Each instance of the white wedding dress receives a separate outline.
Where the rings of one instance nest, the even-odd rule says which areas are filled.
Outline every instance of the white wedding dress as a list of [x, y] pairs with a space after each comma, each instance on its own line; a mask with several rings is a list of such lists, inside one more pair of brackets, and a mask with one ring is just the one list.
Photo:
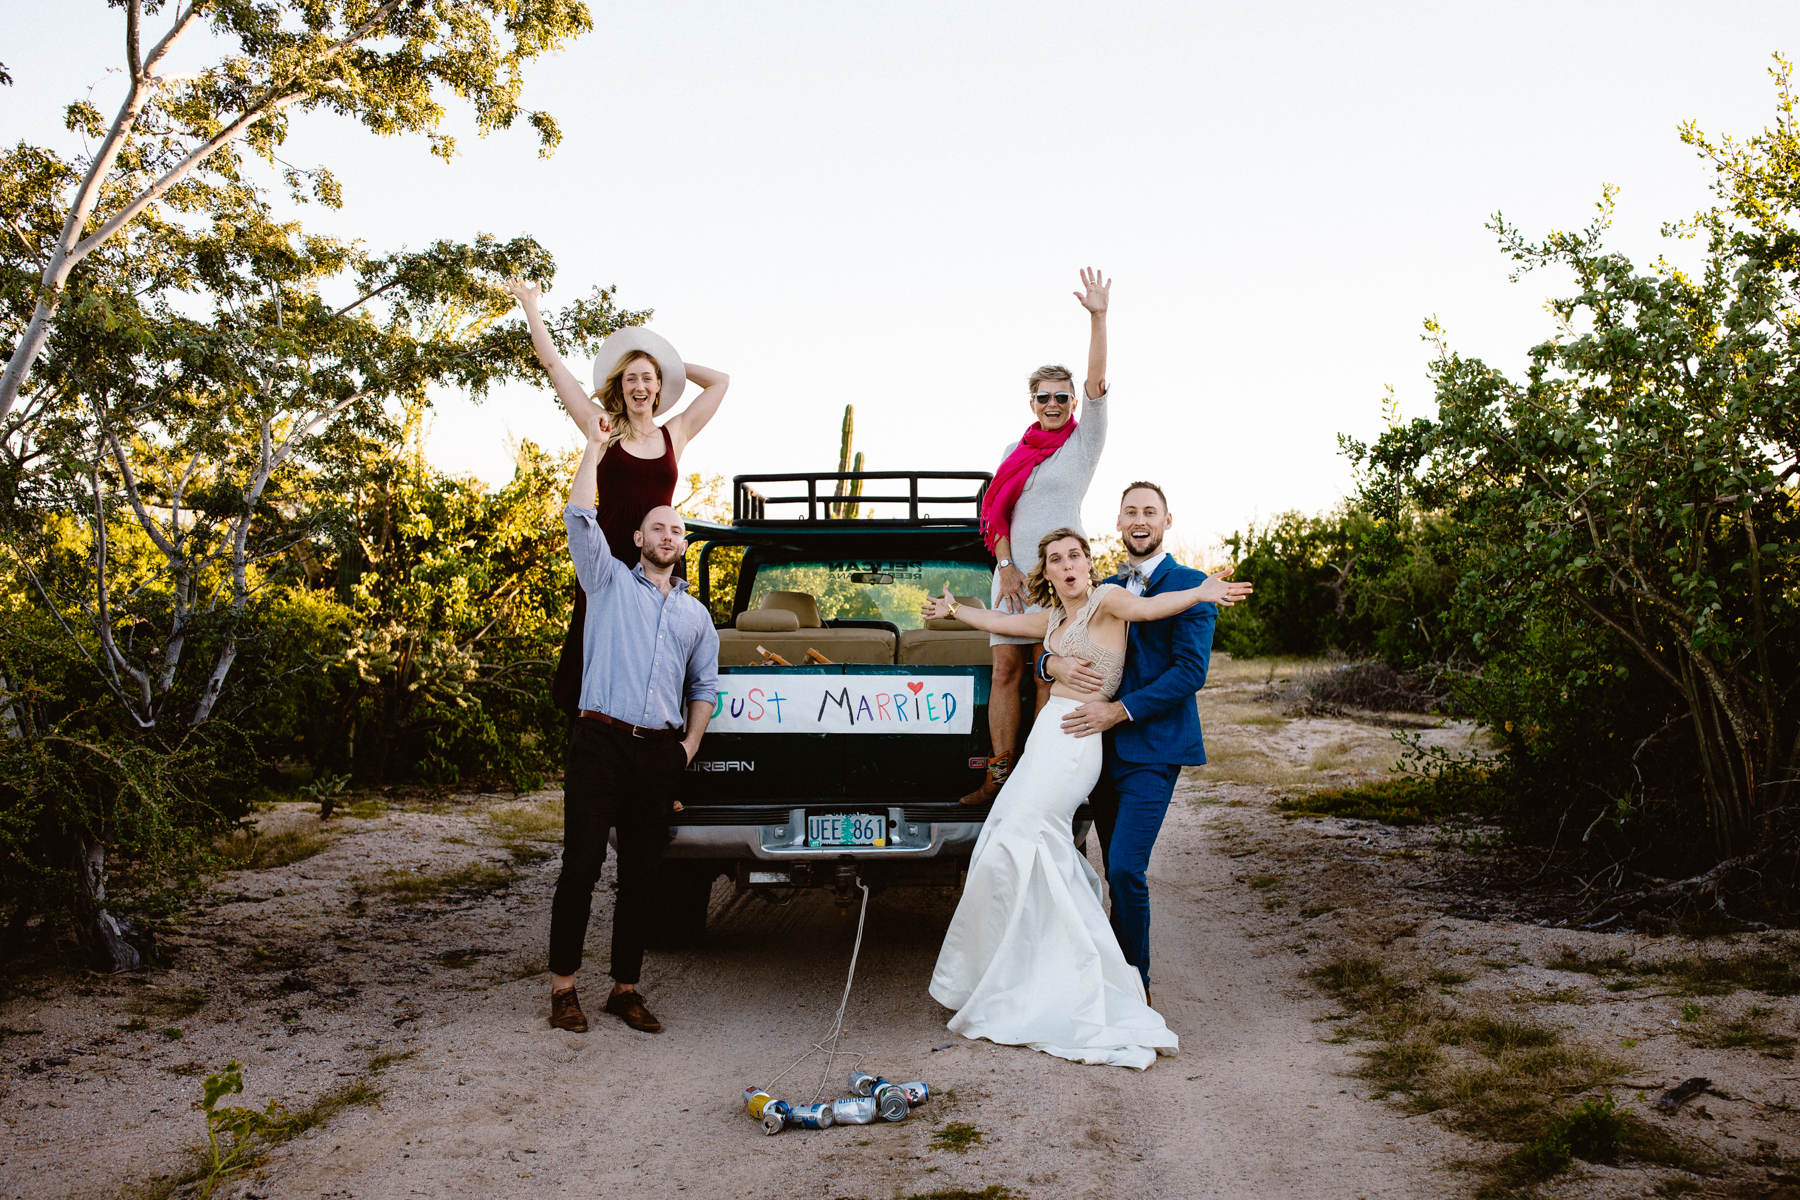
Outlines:
[[[1139, 972], [1126, 962], [1104, 912], [1100, 879], [1072, 841], [1071, 818], [1097, 781], [1102, 763], [1101, 737], [1074, 738], [1060, 730], [1061, 717], [1082, 702], [1053, 696], [1037, 717], [1024, 752], [995, 801], [974, 850], [963, 891], [934, 969], [929, 993], [954, 1012], [947, 1027], [963, 1036], [1025, 1046], [1078, 1062], [1148, 1068], [1158, 1053], [1175, 1053], [1179, 1039], [1149, 1005]], [[1123, 658], [1091, 643], [1086, 626], [1104, 584], [1069, 624], [1059, 651], [1093, 659], [1107, 677], [1104, 694], [1115, 695]], [[1060, 609], [1045, 636], [1048, 643], [1057, 626]]]

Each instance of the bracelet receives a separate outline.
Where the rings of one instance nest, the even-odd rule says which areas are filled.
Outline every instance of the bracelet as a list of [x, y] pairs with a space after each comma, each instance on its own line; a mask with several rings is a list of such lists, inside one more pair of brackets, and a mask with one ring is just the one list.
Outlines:
[[948, 614], [949, 618], [953, 620], [957, 618], [958, 604], [953, 598], [949, 603], [949, 609]]
[[1041, 652], [1036, 661], [1035, 670], [1038, 679], [1044, 682], [1054, 682], [1053, 677], [1047, 672], [1047, 664], [1052, 653], [1046, 650]]

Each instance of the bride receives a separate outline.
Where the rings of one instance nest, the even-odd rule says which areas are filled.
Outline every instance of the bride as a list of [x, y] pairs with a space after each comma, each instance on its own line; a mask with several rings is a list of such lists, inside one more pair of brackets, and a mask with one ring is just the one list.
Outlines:
[[[974, 850], [963, 891], [933, 972], [930, 994], [954, 1012], [947, 1027], [963, 1036], [1025, 1046], [1079, 1062], [1147, 1068], [1158, 1053], [1177, 1050], [1177, 1037], [1148, 1003], [1139, 972], [1125, 961], [1102, 908], [1100, 879], [1071, 841], [1071, 816], [1096, 783], [1102, 764], [1101, 739], [1072, 737], [1061, 729], [1062, 714], [1095, 696], [1075, 693], [1058, 682], [1032, 728], [1023, 756], [1000, 791]], [[1251, 593], [1251, 584], [1227, 581], [1232, 569], [1221, 569], [1196, 588], [1142, 598], [1115, 584], [1100, 584], [1085, 537], [1061, 527], [1044, 536], [1027, 586], [1036, 610], [1014, 615], [957, 604], [948, 591], [923, 605], [926, 618], [951, 617], [993, 634], [1034, 637], [1056, 654], [1090, 660], [1105, 678], [1101, 693], [1111, 699], [1123, 671], [1129, 623], [1165, 619], [1203, 601], [1229, 606]]]

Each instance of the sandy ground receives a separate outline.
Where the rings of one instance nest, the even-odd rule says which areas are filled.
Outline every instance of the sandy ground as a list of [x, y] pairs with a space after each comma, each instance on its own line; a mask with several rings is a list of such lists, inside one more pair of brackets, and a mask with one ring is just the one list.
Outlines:
[[[589, 939], [586, 1036], [549, 1030], [542, 960], [555, 841], [522, 846], [518, 816], [553, 810], [557, 797], [465, 797], [446, 805], [334, 818], [328, 847], [288, 866], [236, 873], [169, 939], [167, 969], [124, 978], [41, 973], [13, 980], [0, 1015], [0, 1197], [115, 1196], [188, 1165], [205, 1129], [196, 1107], [202, 1077], [235, 1058], [244, 1064], [247, 1105], [277, 1099], [292, 1110], [366, 1077], [381, 1094], [270, 1150], [261, 1166], [214, 1193], [239, 1197], [588, 1196], [1053, 1197], [1444, 1197], [1472, 1186], [1455, 1163], [1496, 1153], [1370, 1095], [1353, 1077], [1358, 1046], [1333, 1038], [1333, 1006], [1305, 977], [1326, 956], [1360, 950], [1417, 961], [1473, 963], [1466, 1000], [1530, 1012], [1586, 1037], [1636, 1045], [1633, 1083], [1649, 1089], [1708, 1074], [1719, 1093], [1669, 1119], [1671, 1126], [1768, 1160], [1771, 1190], [1728, 1193], [1775, 1197], [1800, 1142], [1800, 1082], [1791, 1058], [1695, 1049], [1668, 1029], [1677, 999], [1608, 993], [1594, 977], [1546, 971], [1540, 964], [1564, 944], [1605, 953], [1651, 941], [1452, 917], [1433, 887], [1441, 857], [1464, 854], [1435, 833], [1332, 820], [1287, 821], [1270, 808], [1282, 789], [1367, 776], [1394, 758], [1390, 731], [1362, 721], [1289, 719], [1254, 701], [1262, 669], [1222, 664], [1202, 700], [1216, 765], [1185, 773], [1151, 867], [1158, 1002], [1183, 1048], [1141, 1075], [953, 1037], [924, 986], [955, 899], [946, 891], [892, 890], [871, 903], [843, 1045], [889, 1079], [924, 1079], [937, 1095], [903, 1123], [764, 1136], [738, 1103], [743, 1085], [768, 1082], [825, 1032], [842, 990], [857, 921], [817, 893], [779, 906], [717, 886], [706, 945], [692, 952], [652, 954], [643, 986], [667, 1033], [641, 1035], [599, 1012], [612, 896], [602, 882]], [[379, 890], [389, 870], [424, 878], [477, 863], [517, 871], [509, 884], [478, 879], [439, 896], [403, 901]], [[1646, 1196], [1658, 1180], [1627, 1170], [1579, 1167], [1547, 1196]], [[815, 1055], [776, 1089], [795, 1100], [843, 1095], [847, 1058], [825, 1076]], [[265, 827], [316, 827], [316, 817], [299, 806], [263, 815]], [[1800, 1029], [1797, 1001], [1758, 999], [1789, 1029]], [[936, 1137], [954, 1122], [980, 1134], [958, 1149]]]

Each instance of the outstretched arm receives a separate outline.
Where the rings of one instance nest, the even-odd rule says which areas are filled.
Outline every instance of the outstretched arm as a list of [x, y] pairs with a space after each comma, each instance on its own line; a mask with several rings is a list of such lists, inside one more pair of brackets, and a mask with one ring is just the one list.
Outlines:
[[1049, 609], [1019, 614], [1004, 614], [993, 610], [967, 605], [958, 605], [949, 591], [946, 583], [942, 596], [928, 599], [922, 607], [922, 613], [928, 619], [950, 617], [963, 622], [978, 630], [1010, 637], [1031, 637], [1041, 640], [1048, 626]]
[[674, 453], [678, 459], [688, 442], [706, 426], [716, 413], [730, 383], [730, 377], [725, 373], [691, 363], [686, 363], [686, 379], [703, 390], [682, 410], [665, 424], [671, 435]]
[[1090, 314], [1090, 342], [1086, 377], [1084, 388], [1087, 398], [1094, 399], [1106, 393], [1107, 343], [1106, 314], [1109, 302], [1110, 283], [1097, 268], [1083, 268], [1080, 273], [1084, 291], [1074, 293], [1077, 299]]
[[1199, 603], [1212, 603], [1224, 607], [1229, 607], [1246, 598], [1253, 590], [1252, 583], [1229, 581], [1235, 567], [1227, 566], [1216, 571], [1197, 587], [1150, 596], [1135, 596], [1122, 587], [1109, 591], [1101, 598], [1101, 611], [1128, 622], [1154, 621], [1174, 616]]
[[524, 311], [534, 350], [541, 364], [546, 370], [565, 409], [578, 428], [586, 430], [593, 414], [602, 411], [601, 406], [591, 398], [559, 354], [539, 312], [538, 301], [541, 290], [539, 286], [519, 279], [508, 279], [504, 288], [518, 300]]
[[593, 593], [605, 587], [612, 574], [610, 567], [618, 565], [611, 553], [594, 511], [597, 491], [596, 466], [603, 451], [604, 425], [600, 414], [589, 423], [587, 445], [572, 477], [567, 507], [564, 514], [571, 554], [580, 584], [585, 591]]

